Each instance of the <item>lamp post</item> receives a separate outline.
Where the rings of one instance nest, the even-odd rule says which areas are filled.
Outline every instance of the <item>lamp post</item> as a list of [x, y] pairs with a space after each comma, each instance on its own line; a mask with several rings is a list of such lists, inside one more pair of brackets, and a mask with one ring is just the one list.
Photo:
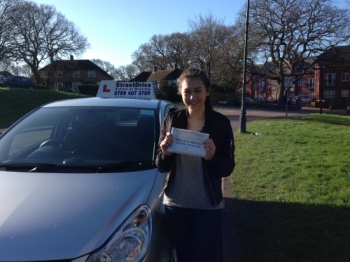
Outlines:
[[246, 83], [246, 74], [247, 54], [248, 36], [249, 16], [249, 10], [250, 0], [247, 0], [246, 20], [245, 35], [244, 54], [244, 59], [243, 74], [242, 93], [241, 105], [240, 124], [240, 133], [245, 133], [246, 131], [246, 107], [245, 103]]

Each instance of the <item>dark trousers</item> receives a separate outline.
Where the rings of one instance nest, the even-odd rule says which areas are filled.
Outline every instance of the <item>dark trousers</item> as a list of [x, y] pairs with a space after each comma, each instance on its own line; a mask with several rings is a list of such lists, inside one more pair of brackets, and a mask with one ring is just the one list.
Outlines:
[[201, 209], [191, 209], [175, 207], [165, 206], [165, 218], [169, 229], [170, 235], [177, 252], [177, 257], [179, 262], [215, 262], [220, 261], [222, 249], [221, 248], [223, 232], [223, 209], [215, 209], [211, 210]]

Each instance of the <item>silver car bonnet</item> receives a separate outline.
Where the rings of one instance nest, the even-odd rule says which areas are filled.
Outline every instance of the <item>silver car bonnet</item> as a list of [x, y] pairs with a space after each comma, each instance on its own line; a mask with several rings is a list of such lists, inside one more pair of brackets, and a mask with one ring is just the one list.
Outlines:
[[0, 261], [31, 261], [69, 259], [81, 256], [99, 248], [134, 209], [142, 204], [146, 203], [157, 173], [156, 168], [151, 170], [125, 173], [86, 173], [82, 174], [76, 173], [50, 173], [0, 172]]

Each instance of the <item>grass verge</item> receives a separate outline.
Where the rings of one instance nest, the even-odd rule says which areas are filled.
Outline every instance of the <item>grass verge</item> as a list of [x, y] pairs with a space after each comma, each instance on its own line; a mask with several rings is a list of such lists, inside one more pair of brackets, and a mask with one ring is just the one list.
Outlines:
[[350, 256], [350, 152], [350, 117], [344, 116], [311, 114], [299, 119], [273, 119], [253, 121], [247, 125], [247, 130], [252, 133], [262, 132], [258, 135], [235, 133], [237, 167], [233, 174], [233, 193], [239, 250], [242, 261], [348, 261]]
[[33, 109], [39, 106], [53, 101], [76, 98], [81, 97], [86, 97], [85, 95], [47, 90], [24, 89], [18, 88], [0, 88], [0, 127], [6, 128], [13, 123], [18, 119]]

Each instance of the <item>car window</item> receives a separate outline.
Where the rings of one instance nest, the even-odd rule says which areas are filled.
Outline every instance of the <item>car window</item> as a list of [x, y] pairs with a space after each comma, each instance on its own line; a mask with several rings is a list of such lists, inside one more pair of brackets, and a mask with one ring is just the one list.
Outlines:
[[157, 137], [159, 132], [159, 125], [155, 120], [155, 109], [106, 107], [71, 107], [69, 108], [42, 108], [30, 115], [22, 121], [0, 139], [0, 162], [51, 163], [59, 165], [99, 165], [118, 162], [150, 162], [154, 161]]

